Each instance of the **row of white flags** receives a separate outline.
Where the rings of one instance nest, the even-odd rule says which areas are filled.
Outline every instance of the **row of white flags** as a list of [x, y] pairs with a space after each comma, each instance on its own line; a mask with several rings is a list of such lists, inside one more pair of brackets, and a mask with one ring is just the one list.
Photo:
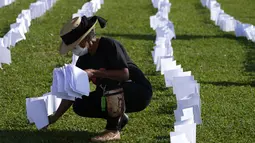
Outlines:
[[224, 10], [221, 9], [221, 5], [215, 0], [200, 0], [203, 6], [208, 8], [210, 11], [210, 19], [215, 22], [215, 25], [219, 26], [222, 31], [229, 32], [235, 32], [236, 37], [246, 37], [247, 39], [252, 41], [255, 42], [255, 29], [254, 25], [243, 23], [237, 20], [233, 17], [228, 14], [225, 13]]
[[[77, 98], [82, 98], [82, 96], [89, 96], [90, 90], [89, 78], [86, 72], [75, 66], [76, 61], [78, 57], [73, 57], [73, 62], [64, 66], [59, 68], [55, 68], [53, 71], [53, 79], [51, 88], [51, 92], [47, 93], [40, 97], [26, 98], [26, 105], [27, 117], [30, 123], [34, 123], [39, 131], [41, 129], [49, 124], [48, 116], [53, 114], [58, 108], [60, 104], [62, 99], [73, 101]], [[77, 13], [73, 14], [73, 17], [86, 15], [87, 17], [91, 16], [101, 8], [101, 4], [105, 2], [102, 0], [94, 0], [85, 3], [82, 7], [82, 9], [79, 9]]]
[[2, 69], [1, 64], [10, 64], [11, 62], [11, 47], [15, 47], [15, 46], [18, 42], [26, 39], [25, 33], [29, 32], [29, 28], [31, 25], [31, 20], [35, 19], [41, 16], [48, 10], [56, 3], [56, 0], [38, 0], [35, 2], [30, 4], [30, 5], [29, 9], [23, 10], [21, 12], [16, 19], [16, 22], [10, 25], [10, 29], [9, 32], [4, 35], [4, 37], [0, 38], [0, 69], [1, 67]]
[[15, 1], [16, 0], [0, 0], [0, 8], [5, 6], [9, 5]]
[[153, 61], [156, 66], [156, 71], [160, 71], [162, 75], [164, 75], [166, 87], [173, 87], [173, 92], [176, 96], [177, 108], [174, 112], [176, 122], [174, 124], [174, 132], [170, 132], [170, 143], [196, 143], [196, 124], [202, 124], [201, 113], [200, 88], [200, 84], [195, 80], [190, 71], [184, 72], [181, 65], [177, 65], [174, 59], [173, 54], [173, 49], [171, 45], [171, 40], [176, 37], [173, 23], [168, 19], [168, 15], [171, 7], [171, 3], [167, 0], [152, 0], [154, 8], [158, 8], [156, 15], [150, 17], [150, 25], [152, 29], [156, 31], [156, 37], [154, 49], [152, 52]]

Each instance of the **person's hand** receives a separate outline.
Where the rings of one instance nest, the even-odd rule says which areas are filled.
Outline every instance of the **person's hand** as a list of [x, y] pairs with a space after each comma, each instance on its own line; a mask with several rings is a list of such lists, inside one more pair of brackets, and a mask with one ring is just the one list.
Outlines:
[[95, 70], [93, 69], [85, 69], [87, 70], [83, 70], [88, 74], [89, 79], [93, 78]]

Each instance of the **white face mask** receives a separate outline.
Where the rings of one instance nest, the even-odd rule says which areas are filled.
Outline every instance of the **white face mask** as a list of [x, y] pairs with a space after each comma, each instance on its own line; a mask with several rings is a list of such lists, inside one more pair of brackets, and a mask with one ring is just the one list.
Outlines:
[[72, 50], [73, 54], [75, 54], [77, 56], [82, 56], [88, 53], [88, 48], [86, 47], [83, 48], [78, 45]]

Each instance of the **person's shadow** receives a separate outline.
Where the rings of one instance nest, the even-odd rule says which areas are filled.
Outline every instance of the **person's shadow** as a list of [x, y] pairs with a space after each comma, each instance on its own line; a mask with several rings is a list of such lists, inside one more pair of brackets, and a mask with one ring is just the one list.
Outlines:
[[74, 131], [60, 130], [62, 131], [56, 130], [37, 131], [21, 130], [0, 130], [0, 143], [86, 143], [90, 142], [90, 138], [98, 134], [94, 133], [93, 133], [85, 131]]

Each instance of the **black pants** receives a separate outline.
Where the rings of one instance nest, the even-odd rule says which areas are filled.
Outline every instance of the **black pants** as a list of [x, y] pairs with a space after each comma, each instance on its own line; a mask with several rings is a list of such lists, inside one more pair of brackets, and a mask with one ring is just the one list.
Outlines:
[[[73, 108], [74, 112], [80, 116], [94, 118], [102, 118], [107, 119], [107, 122], [106, 129], [113, 130], [119, 129], [118, 128], [115, 121], [112, 122], [111, 119], [108, 118], [107, 111], [103, 112], [102, 110], [101, 112], [101, 98], [103, 94], [103, 90], [100, 89], [102, 88], [97, 87], [96, 91], [91, 92], [89, 96], [85, 96], [81, 99], [76, 99], [73, 105]], [[144, 110], [149, 104], [152, 96], [152, 92], [150, 88], [149, 90], [148, 87], [132, 82], [127, 82], [122, 85], [124, 91], [124, 95], [126, 107], [126, 113], [138, 112]]]

